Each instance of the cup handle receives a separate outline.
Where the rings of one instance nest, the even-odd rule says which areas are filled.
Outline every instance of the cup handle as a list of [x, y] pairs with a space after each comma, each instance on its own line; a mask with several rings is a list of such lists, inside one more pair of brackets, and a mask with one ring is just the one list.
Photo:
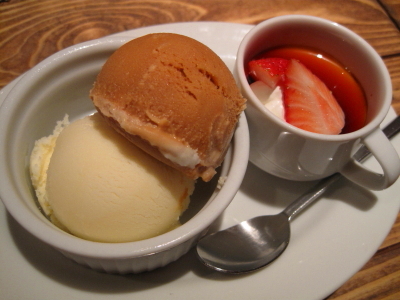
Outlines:
[[363, 144], [367, 147], [374, 156], [382, 168], [383, 174], [376, 173], [368, 169], [359, 163], [355, 159], [351, 159], [340, 172], [345, 177], [359, 185], [371, 190], [382, 190], [393, 184], [398, 178], [400, 174], [400, 161], [399, 156], [394, 147], [379, 127], [377, 129], [367, 136], [362, 139]]

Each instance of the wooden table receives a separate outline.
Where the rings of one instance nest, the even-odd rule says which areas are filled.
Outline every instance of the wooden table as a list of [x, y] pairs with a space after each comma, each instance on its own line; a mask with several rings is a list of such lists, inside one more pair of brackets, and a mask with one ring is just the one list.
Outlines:
[[[400, 115], [400, 0], [326, 0], [322, 1], [306, 0], [271, 0], [267, 1], [251, 0], [246, 1], [232, 0], [181, 0], [171, 1], [145, 0], [141, 1], [125, 0], [70, 0], [66, 1], [52, 0], [3, 0], [0, 4], [0, 88], [4, 86], [42, 60], [57, 51], [74, 44], [125, 30], [158, 24], [188, 21], [219, 21], [254, 24], [275, 16], [289, 14], [305, 14], [327, 18], [346, 26], [362, 36], [374, 47], [383, 58], [391, 74], [393, 86], [393, 106]], [[388, 236], [377, 252], [365, 266], [328, 299], [400, 299], [400, 214]]]

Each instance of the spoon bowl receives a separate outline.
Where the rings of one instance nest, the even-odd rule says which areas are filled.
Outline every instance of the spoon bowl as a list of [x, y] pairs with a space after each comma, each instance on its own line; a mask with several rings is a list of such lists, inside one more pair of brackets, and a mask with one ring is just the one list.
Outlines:
[[[225, 230], [214, 233], [203, 238], [197, 247], [197, 251], [204, 264], [211, 268], [221, 272], [230, 273], [242, 273], [257, 269], [268, 264], [277, 258], [286, 248], [289, 243], [290, 235], [290, 228], [288, 216], [283, 212], [276, 215], [256, 217], [238, 224]], [[226, 254], [221, 256], [222, 251]], [[219, 244], [216, 240], [222, 241]]]

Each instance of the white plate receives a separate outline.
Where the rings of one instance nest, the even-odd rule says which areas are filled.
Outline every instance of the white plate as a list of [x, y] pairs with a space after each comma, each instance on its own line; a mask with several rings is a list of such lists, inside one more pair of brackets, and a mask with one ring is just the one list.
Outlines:
[[[208, 270], [197, 261], [193, 250], [179, 260], [164, 268], [138, 275], [121, 276], [98, 273], [77, 265], [29, 234], [5, 211], [4, 206], [0, 203], [0, 291], [2, 299], [39, 299], [43, 300], [86, 299], [231, 299], [323, 299], [336, 290], [363, 266], [377, 250], [388, 233], [398, 213], [400, 204], [400, 180], [390, 188], [381, 192], [366, 191], [342, 179], [318, 202], [292, 222], [292, 239], [285, 253], [276, 261], [264, 269], [246, 275], [228, 276]], [[215, 229], [224, 228], [246, 219], [262, 214], [276, 213], [310, 187], [313, 183], [290, 182], [267, 175], [250, 164], [241, 189], [224, 214], [215, 225]], [[232, 70], [240, 41], [250, 29], [249, 25], [209, 22], [197, 22], [162, 25], [132, 30], [117, 35], [135, 37], [154, 32], [171, 32], [183, 34], [197, 39], [212, 48]], [[11, 83], [0, 92], [1, 103], [14, 83]], [[400, 149], [400, 135], [393, 140], [396, 149]], [[372, 159], [366, 162], [371, 168], [378, 168], [376, 162]], [[396, 115], [392, 109], [386, 121]]]

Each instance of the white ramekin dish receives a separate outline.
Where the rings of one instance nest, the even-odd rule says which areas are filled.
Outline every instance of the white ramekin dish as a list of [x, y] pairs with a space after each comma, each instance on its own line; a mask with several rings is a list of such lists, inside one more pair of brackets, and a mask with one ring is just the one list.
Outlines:
[[72, 121], [94, 112], [95, 110], [88, 95], [96, 76], [106, 60], [113, 52], [131, 38], [110, 37], [79, 44], [63, 50], [44, 60], [21, 77], [6, 98], [0, 108], [0, 196], [6, 208], [16, 221], [37, 238], [52, 246], [71, 259], [81, 264], [100, 271], [123, 274], [150, 271], [176, 260], [187, 252], [207, 230], [210, 225], [218, 218], [234, 197], [241, 184], [248, 163], [249, 139], [247, 122], [243, 112], [229, 150], [219, 174], [227, 178], [221, 189], [217, 188], [218, 177], [208, 184], [199, 183], [192, 198], [191, 205], [183, 217], [185, 223], [176, 229], [162, 235], [142, 241], [123, 243], [99, 243], [80, 239], [57, 228], [39, 210], [29, 175], [29, 159], [35, 140], [51, 134], [56, 122], [68, 114]]

